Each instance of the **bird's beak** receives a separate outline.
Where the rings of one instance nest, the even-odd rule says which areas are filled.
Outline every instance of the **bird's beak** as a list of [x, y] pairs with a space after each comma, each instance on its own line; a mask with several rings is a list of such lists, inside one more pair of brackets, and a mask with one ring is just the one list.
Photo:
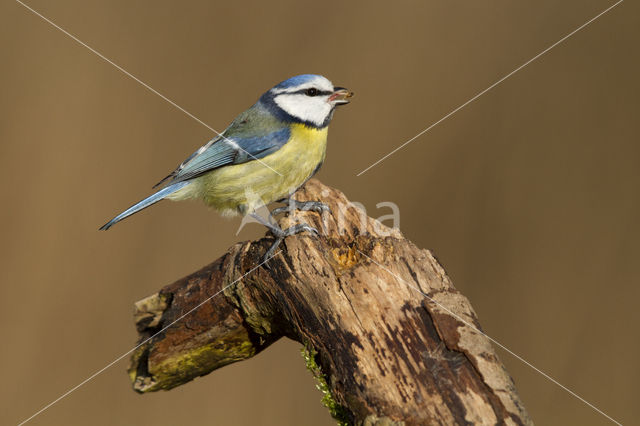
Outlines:
[[335, 87], [333, 92], [329, 98], [329, 102], [338, 105], [342, 105], [347, 104], [351, 101], [347, 100], [355, 94], [345, 88], [339, 87]]

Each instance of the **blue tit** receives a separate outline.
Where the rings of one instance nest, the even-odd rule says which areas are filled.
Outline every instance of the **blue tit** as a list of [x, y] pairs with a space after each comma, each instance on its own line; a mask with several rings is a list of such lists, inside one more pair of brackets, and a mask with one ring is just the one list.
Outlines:
[[276, 246], [285, 236], [313, 228], [303, 225], [284, 231], [255, 215], [255, 209], [281, 199], [296, 208], [321, 210], [319, 203], [294, 201], [290, 196], [320, 169], [325, 157], [328, 130], [335, 108], [348, 103], [353, 93], [342, 87], [335, 87], [328, 79], [319, 75], [305, 74], [290, 78], [278, 84], [262, 95], [256, 103], [237, 117], [226, 130], [193, 153], [170, 174], [155, 186], [165, 183], [163, 188], [119, 214], [99, 229], [106, 230], [118, 222], [164, 199], [175, 200], [199, 199], [225, 215], [250, 214], [272, 230], [276, 238]]

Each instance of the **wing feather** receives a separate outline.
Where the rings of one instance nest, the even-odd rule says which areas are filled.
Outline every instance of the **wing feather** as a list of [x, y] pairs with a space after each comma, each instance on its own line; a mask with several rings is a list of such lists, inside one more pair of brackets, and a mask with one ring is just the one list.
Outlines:
[[217, 168], [229, 165], [240, 164], [250, 161], [257, 161], [278, 150], [289, 140], [290, 130], [285, 127], [260, 136], [246, 137], [234, 137], [228, 136], [224, 138], [220, 137], [203, 146], [184, 161], [173, 173], [162, 180], [159, 184], [170, 178], [172, 183], [190, 180]]
[[213, 139], [193, 153], [169, 175], [157, 184], [157, 186], [168, 180], [170, 184], [190, 180], [216, 168], [253, 161], [258, 161], [281, 148], [289, 139], [291, 134], [290, 129], [259, 102], [248, 110], [240, 114], [228, 128], [219, 136]]

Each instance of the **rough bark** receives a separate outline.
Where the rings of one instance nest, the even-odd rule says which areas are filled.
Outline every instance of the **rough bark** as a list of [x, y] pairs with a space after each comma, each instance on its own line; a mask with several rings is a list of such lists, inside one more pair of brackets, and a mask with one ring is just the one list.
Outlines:
[[272, 237], [237, 244], [215, 262], [161, 290], [136, 304], [135, 320], [141, 341], [153, 336], [133, 353], [129, 372], [135, 391], [146, 392], [171, 389], [230, 363], [252, 357], [284, 335], [305, 345], [307, 364], [326, 391], [324, 401], [338, 420], [348, 424], [531, 424], [512, 381], [487, 338], [481, 332], [477, 317], [466, 297], [456, 290], [441, 266], [430, 251], [418, 248], [397, 230], [388, 228], [365, 215], [348, 201], [342, 193], [311, 179], [296, 195], [297, 200], [320, 200], [330, 205], [331, 213], [297, 212], [280, 219], [283, 229], [300, 220], [317, 228], [323, 235], [316, 237], [306, 234], [287, 238], [276, 256], [268, 262], [269, 267], [256, 267], [272, 241]]

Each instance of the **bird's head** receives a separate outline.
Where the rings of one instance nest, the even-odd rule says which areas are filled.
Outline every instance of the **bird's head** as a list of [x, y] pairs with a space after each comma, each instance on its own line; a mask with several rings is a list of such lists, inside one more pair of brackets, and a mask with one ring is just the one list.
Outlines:
[[272, 111], [286, 120], [303, 123], [310, 126], [320, 128], [327, 126], [331, 119], [336, 106], [347, 104], [353, 93], [342, 87], [334, 87], [330, 80], [320, 75], [306, 74], [290, 78], [276, 85], [262, 96], [260, 101]]

